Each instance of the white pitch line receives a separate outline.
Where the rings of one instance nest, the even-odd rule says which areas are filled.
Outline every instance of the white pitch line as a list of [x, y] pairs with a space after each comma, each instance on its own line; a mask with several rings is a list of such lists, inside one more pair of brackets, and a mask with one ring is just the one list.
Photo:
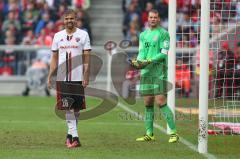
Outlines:
[[[179, 141], [183, 144], [185, 145], [192, 150], [196, 152], [198, 152], [197, 146], [188, 141], [182, 137], [181, 136]], [[118, 105], [120, 107], [126, 111], [130, 113], [135, 116], [139, 116], [138, 117], [143, 119], [143, 116], [131, 109], [122, 103], [119, 102]], [[154, 127], [158, 129], [162, 132], [166, 134], [167, 134], [167, 132], [164, 128], [159, 125], [155, 123], [154, 122]], [[209, 159], [217, 159], [217, 157], [212, 154], [208, 153], [206, 154], [200, 154]]]
[[[67, 121], [59, 121], [61, 122], [57, 121], [35, 121], [21, 120], [23, 121], [19, 120], [21, 121], [14, 120], [8, 121], [10, 120], [2, 120], [1, 122], [0, 120], [0, 124], [34, 124], [32, 123], [39, 124], [57, 124], [61, 125]], [[112, 122], [93, 122], [81, 123], [82, 125], [85, 124], [90, 125], [88, 124], [97, 125], [117, 125], [132, 126], [138, 126], [142, 124], [140, 123], [124, 123], [114, 122], [110, 121]]]

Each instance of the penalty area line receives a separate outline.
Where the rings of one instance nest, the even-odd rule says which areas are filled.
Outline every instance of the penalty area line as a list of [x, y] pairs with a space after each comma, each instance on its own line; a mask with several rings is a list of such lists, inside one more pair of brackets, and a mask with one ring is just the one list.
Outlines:
[[[127, 106], [122, 103], [119, 102], [118, 105], [119, 107], [135, 116], [139, 116], [138, 117], [143, 119], [143, 116], [131, 109]], [[188, 141], [182, 137], [181, 136], [179, 142], [180, 142], [185, 145], [192, 150], [196, 152], [198, 152], [197, 146]], [[217, 159], [217, 157], [212, 154], [208, 153], [207, 154], [203, 154], [199, 153], [201, 155], [209, 159]], [[162, 127], [154, 122], [154, 127], [158, 129], [165, 134], [167, 134], [167, 131]]]

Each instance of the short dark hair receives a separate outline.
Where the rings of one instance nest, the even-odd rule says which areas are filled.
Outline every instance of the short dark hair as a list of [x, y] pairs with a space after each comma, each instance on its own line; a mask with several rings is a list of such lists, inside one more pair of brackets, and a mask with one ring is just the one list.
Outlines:
[[64, 16], [66, 16], [70, 14], [74, 14], [76, 17], [76, 12], [72, 9], [68, 9], [64, 12]]
[[148, 12], [148, 16], [151, 12], [152, 13], [158, 14], [158, 18], [159, 16], [160, 18], [158, 10], [154, 9], [152, 9]]

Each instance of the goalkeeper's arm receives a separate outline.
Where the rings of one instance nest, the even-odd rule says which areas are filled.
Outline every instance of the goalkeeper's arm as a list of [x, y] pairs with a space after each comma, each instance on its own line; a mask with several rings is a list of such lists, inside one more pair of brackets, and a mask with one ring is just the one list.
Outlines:
[[165, 32], [162, 37], [163, 37], [162, 40], [159, 40], [159, 44], [160, 48], [159, 52], [153, 59], [152, 57], [152, 62], [161, 62], [167, 59], [168, 52], [170, 45], [169, 47], [170, 41], [170, 37], [168, 32]]
[[138, 59], [130, 59], [129, 61], [131, 66], [136, 69], [144, 69], [142, 68], [146, 67], [147, 63], [145, 62], [144, 62], [146, 58], [146, 51], [144, 45], [143, 33], [141, 33], [139, 39], [139, 52], [137, 58]]
[[146, 59], [146, 50], [144, 46], [143, 33], [140, 34], [139, 43], [139, 50], [137, 58], [138, 61], [141, 61]]
[[161, 49], [159, 54], [158, 54], [153, 58], [150, 60], [153, 62], [157, 62], [155, 63], [160, 62], [161, 62], [165, 60], [167, 58], [167, 54], [168, 50], [162, 49]]

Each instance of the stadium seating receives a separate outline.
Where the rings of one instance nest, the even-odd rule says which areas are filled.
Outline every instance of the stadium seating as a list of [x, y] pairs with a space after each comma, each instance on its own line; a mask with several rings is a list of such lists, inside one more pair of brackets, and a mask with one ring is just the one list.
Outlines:
[[[69, 0], [34, 1], [30, 0], [31, 1], [23, 0], [22, 1], [14, 0], [4, 1], [0, 1], [0, 41], [0, 45], [16, 45], [20, 44], [27, 45], [25, 44], [31, 45], [50, 46], [54, 33], [64, 28], [61, 19], [64, 12], [67, 8], [72, 8], [76, 9], [77, 13], [78, 23], [80, 28], [88, 31], [91, 38], [91, 30], [88, 18], [85, 17], [88, 7], [89, 9], [89, 0], [79, 0], [75, 1]], [[23, 75], [26, 71], [26, 66], [23, 65], [26, 55], [15, 51], [6, 49], [5, 51], [0, 51], [0, 70], [6, 70], [7, 67], [11, 67], [7, 70], [13, 70], [11, 71], [7, 71], [9, 75]], [[15, 59], [11, 63], [11, 65], [9, 61], [6, 62], [6, 58], [10, 58]], [[4, 74], [4, 72], [6, 76], [6, 71], [0, 71], [0, 75]], [[36, 56], [31, 56], [32, 61]]]

